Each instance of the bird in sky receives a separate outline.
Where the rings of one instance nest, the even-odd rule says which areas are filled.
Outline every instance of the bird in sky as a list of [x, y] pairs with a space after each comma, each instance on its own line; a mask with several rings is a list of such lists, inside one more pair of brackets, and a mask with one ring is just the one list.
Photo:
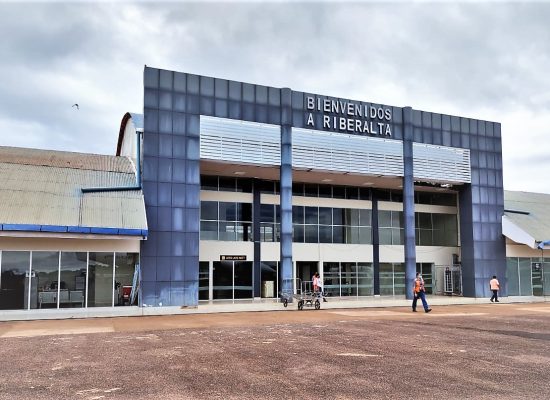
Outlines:
[[72, 105], [72, 107], [76, 107], [77, 109], [78, 110], [79, 110], [79, 106], [78, 103], [76, 103]]

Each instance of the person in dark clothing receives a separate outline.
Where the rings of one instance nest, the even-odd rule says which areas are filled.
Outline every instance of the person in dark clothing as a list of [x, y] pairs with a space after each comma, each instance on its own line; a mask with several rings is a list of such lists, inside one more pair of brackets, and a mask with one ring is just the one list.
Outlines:
[[491, 302], [496, 301], [494, 302], [499, 302], [498, 297], [498, 293], [500, 286], [499, 281], [498, 281], [496, 276], [494, 275], [489, 284], [490, 286], [490, 290], [491, 290], [493, 294], [490, 300]]

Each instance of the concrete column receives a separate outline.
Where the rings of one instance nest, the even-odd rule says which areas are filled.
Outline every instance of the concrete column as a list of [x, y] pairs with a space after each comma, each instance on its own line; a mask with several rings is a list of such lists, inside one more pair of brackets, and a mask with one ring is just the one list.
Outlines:
[[406, 283], [406, 299], [412, 299], [412, 289], [416, 273], [416, 253], [415, 230], [415, 215], [414, 192], [413, 163], [413, 134], [412, 111], [412, 107], [403, 107], [403, 160], [404, 166], [403, 189], [403, 204], [404, 226], [404, 243]]
[[282, 290], [291, 292], [292, 288], [292, 136], [292, 109], [291, 105], [292, 93], [288, 87], [281, 89], [281, 155], [280, 178], [280, 216], [281, 220], [280, 255], [280, 264], [282, 279], [283, 279]]
[[254, 297], [261, 297], [261, 248], [260, 225], [260, 196], [261, 194], [259, 184], [259, 180], [254, 180], [253, 185], [252, 226], [252, 234], [254, 245], [254, 254], [253, 277]]
[[374, 295], [380, 295], [380, 282], [379, 275], [380, 271], [379, 252], [379, 233], [378, 210], [378, 200], [376, 191], [372, 189], [371, 193], [372, 207], [372, 233], [373, 255], [373, 272], [374, 280], [373, 284], [374, 288]]

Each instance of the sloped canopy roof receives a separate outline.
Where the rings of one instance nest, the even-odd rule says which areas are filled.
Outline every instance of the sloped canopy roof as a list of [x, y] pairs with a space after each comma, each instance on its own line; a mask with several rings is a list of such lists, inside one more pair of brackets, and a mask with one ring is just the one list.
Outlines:
[[[525, 244], [533, 248], [537, 248], [540, 245], [545, 247], [544, 243], [550, 241], [550, 195], [548, 194], [526, 192], [504, 191], [505, 212], [503, 218], [503, 234], [510, 239], [518, 243]], [[550, 248], [550, 242], [545, 245]]]
[[143, 194], [141, 190], [93, 193], [82, 193], [81, 188], [89, 187], [135, 186], [135, 169], [130, 159], [124, 157], [8, 147], [0, 147], [0, 231], [36, 231], [147, 236], [147, 226]]

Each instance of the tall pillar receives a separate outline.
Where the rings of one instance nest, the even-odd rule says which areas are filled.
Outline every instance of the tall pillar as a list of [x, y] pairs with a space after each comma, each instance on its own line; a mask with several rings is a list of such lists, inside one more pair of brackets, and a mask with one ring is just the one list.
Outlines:
[[405, 273], [405, 282], [406, 286], [405, 290], [407, 299], [412, 299], [412, 289], [416, 273], [416, 253], [415, 230], [415, 216], [414, 193], [413, 162], [413, 132], [412, 111], [412, 107], [403, 107], [403, 162], [404, 166], [403, 185], [403, 201], [404, 233]]
[[280, 178], [280, 216], [281, 220], [280, 251], [280, 266], [283, 283], [282, 290], [288, 293], [292, 292], [292, 136], [292, 102], [291, 98], [292, 92], [288, 87], [281, 89], [281, 155]]
[[372, 234], [373, 256], [373, 272], [374, 280], [373, 284], [374, 288], [374, 295], [380, 295], [380, 282], [379, 275], [380, 271], [379, 252], [379, 233], [378, 210], [378, 199], [376, 191], [372, 189], [371, 193], [372, 207]]
[[261, 193], [259, 185], [260, 181], [258, 180], [254, 180], [253, 185], [253, 191], [252, 228], [252, 234], [254, 246], [253, 282], [254, 297], [261, 297], [261, 252], [260, 221]]

